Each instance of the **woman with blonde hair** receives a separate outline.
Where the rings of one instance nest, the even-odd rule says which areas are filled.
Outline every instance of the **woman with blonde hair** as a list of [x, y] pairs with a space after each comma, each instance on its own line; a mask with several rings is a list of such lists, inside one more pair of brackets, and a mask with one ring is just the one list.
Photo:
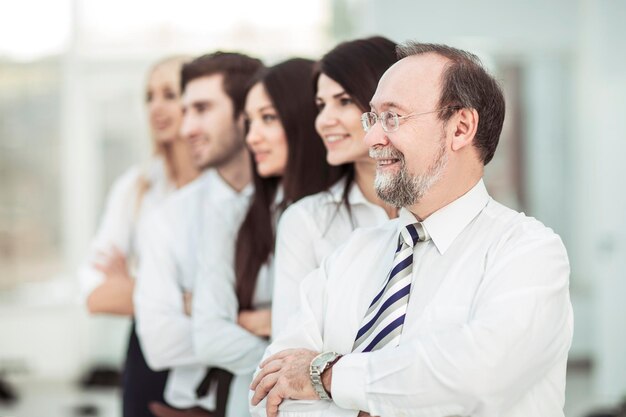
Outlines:
[[[96, 235], [91, 245], [89, 256], [79, 272], [81, 287], [89, 312], [93, 314], [107, 314], [132, 317], [134, 283], [133, 274], [140, 259], [137, 243], [146, 216], [175, 191], [193, 180], [197, 175], [187, 144], [179, 134], [182, 112], [180, 102], [180, 70], [186, 59], [182, 57], [172, 57], [156, 63], [149, 72], [145, 98], [154, 150], [154, 154], [148, 164], [131, 168], [115, 181], [108, 196], [105, 211]], [[151, 401], [162, 400], [168, 372], [154, 372], [148, 368], [140, 348], [133, 323], [129, 340], [123, 378], [123, 417], [152, 417], [146, 405]]]

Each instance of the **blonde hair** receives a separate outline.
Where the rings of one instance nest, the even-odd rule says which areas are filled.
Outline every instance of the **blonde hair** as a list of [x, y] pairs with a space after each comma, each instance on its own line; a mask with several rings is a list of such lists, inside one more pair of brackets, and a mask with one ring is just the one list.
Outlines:
[[[173, 159], [171, 143], [160, 143], [152, 138], [152, 154], [163, 159], [167, 179], [173, 182], [177, 174]], [[167, 65], [173, 65], [177, 67], [179, 71], [178, 77], [180, 78], [180, 71], [185, 63], [190, 61], [192, 57], [179, 55], [167, 57], [158, 61], [152, 65], [147, 73], [146, 85], [152, 75], [157, 69]], [[137, 197], [135, 207], [135, 216], [138, 214], [143, 198], [153, 185], [149, 176], [148, 167], [144, 167], [139, 177], [137, 185]], [[180, 81], [175, 85], [180, 91]]]

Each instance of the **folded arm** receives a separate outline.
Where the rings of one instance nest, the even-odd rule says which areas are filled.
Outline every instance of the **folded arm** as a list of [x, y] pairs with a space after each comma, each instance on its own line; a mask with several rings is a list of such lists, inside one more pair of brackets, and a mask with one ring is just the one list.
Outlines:
[[141, 260], [136, 284], [134, 300], [138, 334], [147, 361], [151, 368], [158, 370], [187, 365], [193, 365], [198, 363], [193, 351], [192, 340], [192, 326], [190, 317], [185, 313], [185, 296], [179, 278], [180, 271], [172, 245], [180, 243], [163, 227], [163, 223], [157, 216], [145, 231], [141, 246]]

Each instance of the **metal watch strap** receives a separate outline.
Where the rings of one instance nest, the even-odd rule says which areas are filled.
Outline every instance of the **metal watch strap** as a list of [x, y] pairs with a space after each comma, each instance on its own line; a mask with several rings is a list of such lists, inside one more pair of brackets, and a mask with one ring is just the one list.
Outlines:
[[324, 389], [322, 381], [322, 376], [323, 372], [333, 365], [342, 355], [338, 354], [334, 352], [327, 352], [319, 354], [318, 357], [324, 354], [332, 353], [333, 355], [332, 359], [326, 362], [321, 369], [313, 364], [317, 358], [317, 357], [311, 361], [310, 370], [310, 377], [312, 385], [315, 391], [322, 400], [330, 400], [331, 398], [328, 392]]

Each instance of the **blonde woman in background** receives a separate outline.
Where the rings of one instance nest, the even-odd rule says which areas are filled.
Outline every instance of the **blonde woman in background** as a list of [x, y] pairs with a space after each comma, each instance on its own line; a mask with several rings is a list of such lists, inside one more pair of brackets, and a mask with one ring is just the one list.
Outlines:
[[[131, 168], [115, 181], [108, 196], [105, 210], [98, 230], [90, 249], [89, 257], [79, 272], [81, 287], [89, 312], [93, 314], [107, 314], [133, 317], [133, 299], [134, 283], [133, 274], [140, 259], [137, 247], [138, 236], [141, 232], [143, 221], [148, 213], [161, 204], [168, 196], [194, 179], [197, 175], [187, 144], [179, 135], [182, 114], [180, 100], [180, 71], [185, 59], [180, 56], [163, 60], [154, 65], [149, 73], [146, 88], [146, 104], [154, 150], [154, 154], [148, 164]], [[154, 372], [148, 368], [138, 342], [133, 321], [130, 334], [123, 378], [123, 417], [152, 417], [146, 405], [151, 401], [162, 401], [167, 372]]]

